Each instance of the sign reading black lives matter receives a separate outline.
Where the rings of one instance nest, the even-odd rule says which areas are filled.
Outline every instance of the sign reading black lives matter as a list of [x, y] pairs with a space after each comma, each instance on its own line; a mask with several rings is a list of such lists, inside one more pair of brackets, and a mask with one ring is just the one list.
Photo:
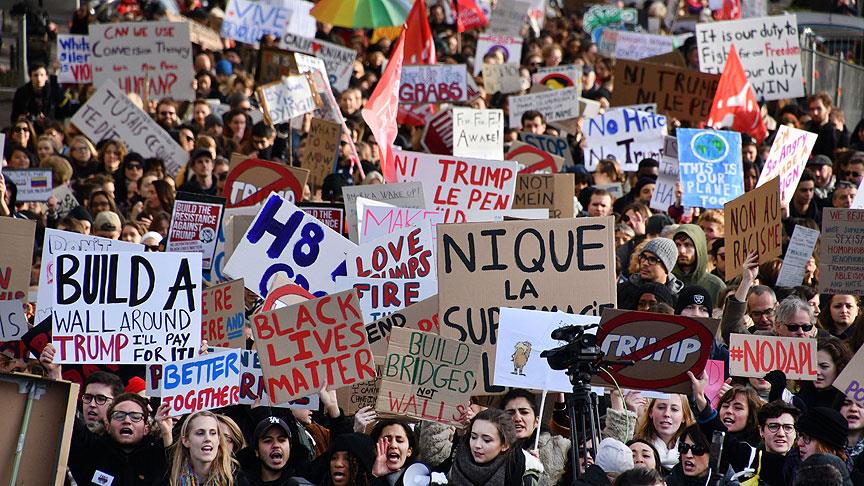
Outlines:
[[57, 255], [55, 284], [52, 294], [52, 341], [57, 350], [55, 358], [56, 363], [119, 364], [164, 363], [189, 359], [197, 354], [201, 341], [201, 253], [70, 252]]

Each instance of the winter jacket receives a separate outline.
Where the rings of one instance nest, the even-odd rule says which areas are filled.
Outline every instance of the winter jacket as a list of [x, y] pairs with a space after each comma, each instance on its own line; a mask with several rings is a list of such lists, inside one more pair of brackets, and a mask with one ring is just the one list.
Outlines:
[[542, 432], [539, 439], [539, 460], [542, 464], [542, 472], [539, 477], [539, 486], [556, 485], [563, 475], [567, 464], [569, 460], [570, 439], [564, 437], [559, 435], [552, 435], [547, 432]]
[[693, 269], [689, 274], [686, 274], [677, 263], [671, 272], [687, 286], [691, 285], [700, 286], [706, 289], [710, 294], [714, 303], [719, 302], [719, 296], [725, 287], [725, 283], [718, 277], [707, 272], [708, 255], [706, 238], [704, 232], [699, 226], [692, 224], [684, 224], [679, 227], [673, 236], [673, 240], [679, 235], [683, 234], [690, 238], [694, 245], [696, 254]]
[[[639, 297], [642, 285], [646, 283], [638, 273], [636, 273], [617, 285], [617, 294], [618, 298], [617, 305], [618, 309], [628, 309], [628, 303], [637, 302]], [[665, 284], [667, 288], [676, 299], [679, 292], [684, 288], [685, 284], [674, 275], [670, 273]]]

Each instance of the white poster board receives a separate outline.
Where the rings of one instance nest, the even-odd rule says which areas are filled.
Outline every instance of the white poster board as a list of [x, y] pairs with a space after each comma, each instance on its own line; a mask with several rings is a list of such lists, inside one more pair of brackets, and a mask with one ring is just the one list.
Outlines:
[[504, 160], [503, 140], [504, 124], [504, 115], [502, 109], [478, 109], [458, 107], [453, 107], [453, 155], [457, 156], [499, 160]]
[[623, 171], [638, 171], [638, 163], [644, 158], [648, 157], [659, 159], [662, 154], [666, 132], [666, 116], [626, 109], [612, 109], [603, 114], [585, 119], [583, 127], [588, 149], [585, 155], [586, 168], [590, 171], [595, 170], [599, 161], [611, 155], [621, 164]]

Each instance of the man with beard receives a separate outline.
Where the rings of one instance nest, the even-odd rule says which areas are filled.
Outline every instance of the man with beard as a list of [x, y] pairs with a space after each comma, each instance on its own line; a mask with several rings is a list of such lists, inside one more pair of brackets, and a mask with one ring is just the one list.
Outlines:
[[[298, 453], [302, 450], [292, 438], [294, 434], [286, 421], [278, 417], [270, 416], [260, 421], [254, 430], [253, 439], [249, 446], [238, 454], [238, 458], [250, 484], [254, 486], [291, 486], [313, 484], [299, 477], [294, 477], [294, 470], [293, 465], [302, 463], [304, 458], [292, 457], [292, 446]], [[295, 453], [295, 456], [304, 455]]]

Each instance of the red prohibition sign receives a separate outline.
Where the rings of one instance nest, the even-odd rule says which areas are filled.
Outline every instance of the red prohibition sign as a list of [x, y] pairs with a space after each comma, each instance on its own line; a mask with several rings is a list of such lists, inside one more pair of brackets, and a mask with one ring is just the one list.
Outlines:
[[[615, 357], [610, 355], [609, 360], [631, 360], [637, 362], [632, 366], [639, 366], [639, 361], [673, 344], [688, 338], [697, 338], [701, 344], [696, 364], [691, 369], [683, 369], [678, 373], [672, 376], [653, 379], [644, 379], [625, 376], [618, 373], [627, 367], [620, 365], [614, 365], [607, 368], [609, 372], [614, 374], [619, 385], [630, 388], [652, 390], [669, 387], [690, 381], [686, 371], [691, 371], [697, 376], [701, 374], [709, 357], [714, 337], [711, 331], [697, 321], [683, 316], [664, 315], [642, 312], [628, 312], [617, 316], [602, 324], [597, 333], [597, 345], [602, 345], [608, 335], [620, 327], [639, 322], [661, 322], [665, 324], [681, 326], [681, 329], [659, 340], [652, 345], [648, 345], [627, 355]], [[609, 384], [613, 382], [602, 372], [599, 376]]]
[[[239, 207], [252, 206], [257, 204], [264, 200], [272, 192], [278, 192], [289, 188], [295, 195], [295, 201], [301, 201], [303, 192], [299, 182], [287, 167], [276, 163], [266, 161], [259, 159], [251, 158], [243, 161], [234, 168], [228, 175], [225, 183], [223, 195], [228, 202], [227, 207]], [[269, 169], [277, 173], [281, 177], [275, 181], [268, 184], [253, 194], [233, 204], [230, 203], [231, 193], [235, 181], [241, 175], [256, 167], [261, 167]]]

